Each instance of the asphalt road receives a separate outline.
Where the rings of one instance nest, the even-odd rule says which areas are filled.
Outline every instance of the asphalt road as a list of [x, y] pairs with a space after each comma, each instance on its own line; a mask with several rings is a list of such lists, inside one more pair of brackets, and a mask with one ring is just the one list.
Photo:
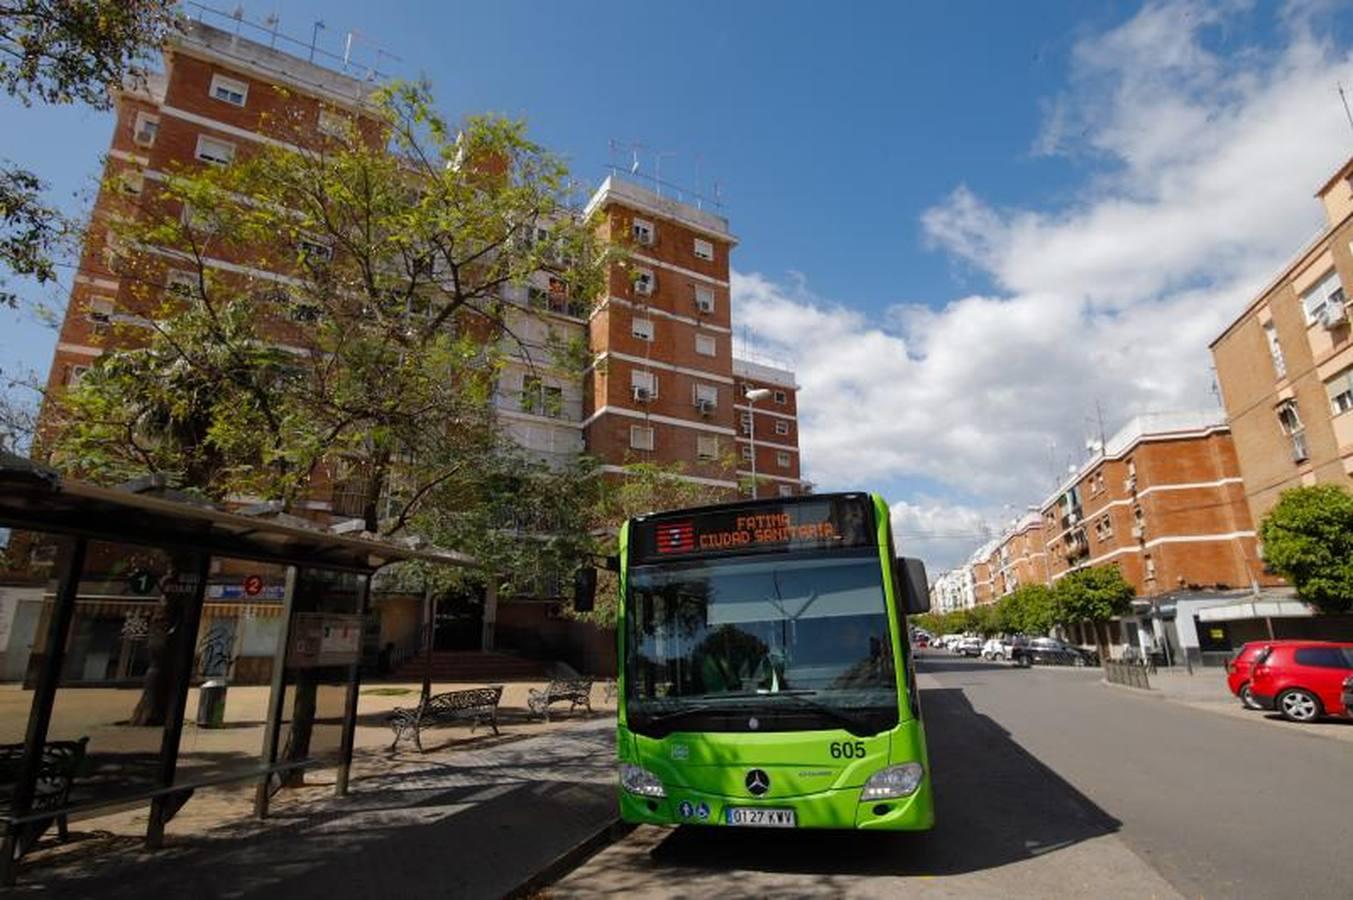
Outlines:
[[1208, 712], [1103, 686], [1097, 670], [1021, 670], [934, 654], [922, 658], [920, 679], [937, 797], [937, 829], [925, 835], [642, 828], [598, 855], [548, 892], [554, 898], [640, 893], [658, 896], [919, 896], [1273, 897], [1300, 893], [1304, 900], [1353, 897], [1353, 754], [1346, 742]]

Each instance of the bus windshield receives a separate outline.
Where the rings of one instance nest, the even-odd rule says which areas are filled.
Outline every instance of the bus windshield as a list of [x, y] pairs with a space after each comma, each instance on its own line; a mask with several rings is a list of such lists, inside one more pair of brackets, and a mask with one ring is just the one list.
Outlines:
[[[765, 730], [813, 727], [811, 711], [848, 715], [870, 710], [896, 722], [897, 694], [881, 565], [876, 551], [813, 553], [638, 566], [628, 572], [626, 698], [630, 719], [641, 726], [645, 720], [693, 711], [709, 711], [714, 721], [733, 709], [793, 712], [782, 720], [770, 719]], [[682, 725], [708, 730], [719, 727], [712, 721]]]

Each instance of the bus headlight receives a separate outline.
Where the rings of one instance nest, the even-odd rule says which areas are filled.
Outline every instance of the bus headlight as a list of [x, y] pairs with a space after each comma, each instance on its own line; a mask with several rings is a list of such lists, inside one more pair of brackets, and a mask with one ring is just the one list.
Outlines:
[[881, 800], [909, 796], [917, 790], [924, 776], [924, 770], [920, 763], [909, 762], [904, 764], [887, 767], [873, 774], [867, 781], [862, 792], [862, 800]]
[[658, 777], [651, 772], [641, 767], [623, 763], [620, 767], [620, 782], [623, 788], [630, 793], [647, 797], [664, 798], [666, 794], [664, 786]]

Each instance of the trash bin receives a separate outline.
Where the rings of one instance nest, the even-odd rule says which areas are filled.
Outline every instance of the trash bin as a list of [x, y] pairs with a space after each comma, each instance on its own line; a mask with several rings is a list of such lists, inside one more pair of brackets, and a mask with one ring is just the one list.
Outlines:
[[227, 684], [224, 680], [210, 680], [202, 684], [199, 694], [199, 699], [196, 722], [199, 727], [215, 728], [223, 726]]

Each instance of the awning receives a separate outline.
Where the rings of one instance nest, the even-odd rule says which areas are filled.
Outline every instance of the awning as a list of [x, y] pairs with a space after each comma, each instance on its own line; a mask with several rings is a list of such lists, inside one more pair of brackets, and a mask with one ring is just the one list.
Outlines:
[[81, 535], [95, 540], [201, 551], [220, 556], [292, 565], [370, 572], [394, 562], [412, 560], [467, 567], [476, 565], [473, 559], [460, 553], [367, 538], [235, 514], [207, 505], [191, 504], [65, 479], [53, 470], [12, 454], [0, 452], [0, 526], [50, 533]]
[[1198, 611], [1196, 615], [1200, 621], [1213, 622], [1271, 618], [1311, 617], [1315, 614], [1309, 605], [1298, 600], [1282, 599], [1265, 600], [1261, 599], [1228, 604], [1205, 608]]

